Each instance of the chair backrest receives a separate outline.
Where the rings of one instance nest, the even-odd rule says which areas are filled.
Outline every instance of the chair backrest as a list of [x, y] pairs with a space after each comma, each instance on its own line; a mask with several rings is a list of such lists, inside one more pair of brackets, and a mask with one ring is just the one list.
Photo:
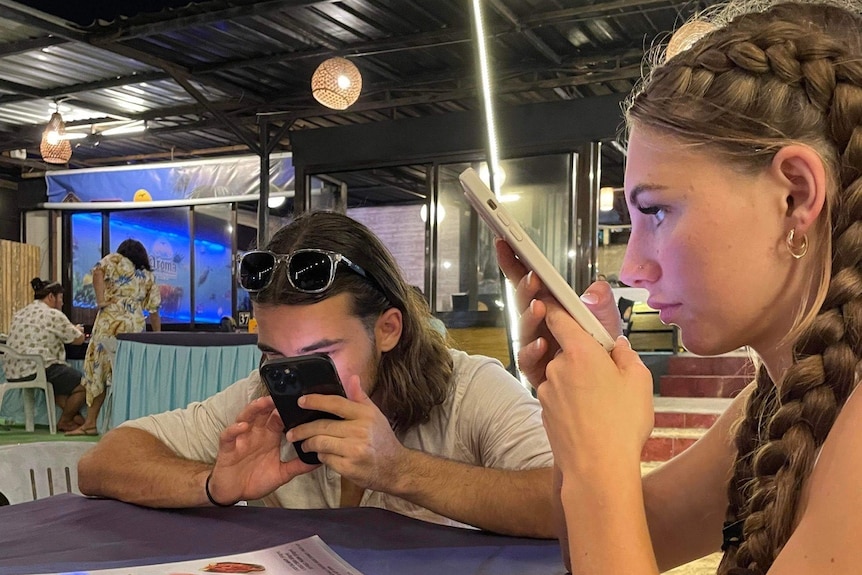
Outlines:
[[44, 361], [40, 355], [22, 354], [6, 344], [0, 343], [0, 384], [8, 379], [5, 374], [4, 370], [6, 358], [15, 359], [25, 359], [35, 363], [36, 381], [46, 381]]
[[77, 463], [81, 456], [95, 444], [91, 442], [55, 441], [51, 442], [39, 442], [0, 446], [0, 503], [5, 498], [10, 505], [45, 498], [53, 495], [65, 493], [79, 493], [77, 479]]

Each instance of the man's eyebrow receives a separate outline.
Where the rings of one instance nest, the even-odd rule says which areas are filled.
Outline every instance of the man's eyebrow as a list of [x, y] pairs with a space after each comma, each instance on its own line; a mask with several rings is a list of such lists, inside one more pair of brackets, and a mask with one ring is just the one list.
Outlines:
[[344, 339], [323, 339], [317, 341], [302, 348], [301, 347], [299, 351], [303, 353], [311, 353], [323, 349], [335, 346], [344, 342]]
[[[312, 343], [298, 350], [301, 354], [310, 353], [336, 345], [344, 342], [344, 339], [323, 339]], [[281, 354], [280, 351], [266, 344], [267, 343], [258, 342], [257, 346], [261, 352], [266, 353]]]
[[264, 353], [275, 353], [277, 354], [281, 352], [269, 346], [264, 343], [258, 342], [257, 346], [260, 351]]

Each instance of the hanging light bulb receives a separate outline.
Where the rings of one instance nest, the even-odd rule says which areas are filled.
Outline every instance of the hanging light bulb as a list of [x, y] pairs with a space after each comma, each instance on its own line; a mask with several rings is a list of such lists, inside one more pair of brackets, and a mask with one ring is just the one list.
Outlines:
[[340, 57], [336, 57], [323, 61], [315, 71], [311, 79], [312, 95], [318, 102], [327, 107], [338, 110], [343, 110], [355, 103], [360, 94], [362, 86], [362, 79], [358, 68], [349, 60]]
[[44, 162], [54, 164], [67, 164], [73, 154], [69, 140], [64, 138], [65, 130], [65, 126], [60, 112], [54, 112], [51, 117], [42, 136], [40, 147], [40, 153]]

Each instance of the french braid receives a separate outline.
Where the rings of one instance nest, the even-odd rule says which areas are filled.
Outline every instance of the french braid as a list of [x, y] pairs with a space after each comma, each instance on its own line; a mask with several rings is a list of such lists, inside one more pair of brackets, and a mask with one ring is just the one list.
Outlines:
[[820, 243], [809, 257], [821, 257], [820, 285], [812, 312], [799, 319], [794, 335], [794, 360], [779, 382], [772, 382], [764, 367], [759, 368], [755, 386], [736, 434], [737, 457], [728, 487], [728, 522], [743, 521], [743, 541], [727, 548], [718, 573], [722, 575], [760, 575], [767, 571], [794, 530], [801, 489], [812, 469], [817, 454], [856, 383], [862, 350], [862, 89], [862, 18], [841, 8], [820, 4], [778, 4], [763, 12], [740, 16], [656, 69], [628, 105], [629, 124], [646, 126], [714, 151], [752, 171], [764, 168], [780, 148], [791, 143], [806, 143], [819, 152], [829, 173], [830, 185]]

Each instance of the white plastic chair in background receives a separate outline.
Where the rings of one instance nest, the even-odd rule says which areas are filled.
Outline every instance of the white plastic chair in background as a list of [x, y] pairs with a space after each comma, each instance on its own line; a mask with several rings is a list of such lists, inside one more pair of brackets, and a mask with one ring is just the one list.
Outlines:
[[35, 427], [34, 417], [35, 407], [34, 389], [42, 389], [46, 396], [46, 408], [50, 434], [57, 434], [56, 421], [56, 412], [53, 386], [47, 381], [43, 358], [38, 355], [29, 355], [19, 353], [7, 345], [0, 344], [0, 366], [6, 358], [33, 361], [36, 365], [36, 378], [26, 381], [10, 382], [4, 373], [0, 372], [0, 407], [2, 407], [3, 395], [11, 389], [21, 389], [24, 403], [25, 419], [25, 429], [29, 432], [34, 431]]
[[96, 444], [88, 441], [50, 441], [0, 446], [0, 499], [5, 498], [11, 504], [27, 502], [65, 493], [80, 493], [77, 480], [77, 465], [81, 456]]

